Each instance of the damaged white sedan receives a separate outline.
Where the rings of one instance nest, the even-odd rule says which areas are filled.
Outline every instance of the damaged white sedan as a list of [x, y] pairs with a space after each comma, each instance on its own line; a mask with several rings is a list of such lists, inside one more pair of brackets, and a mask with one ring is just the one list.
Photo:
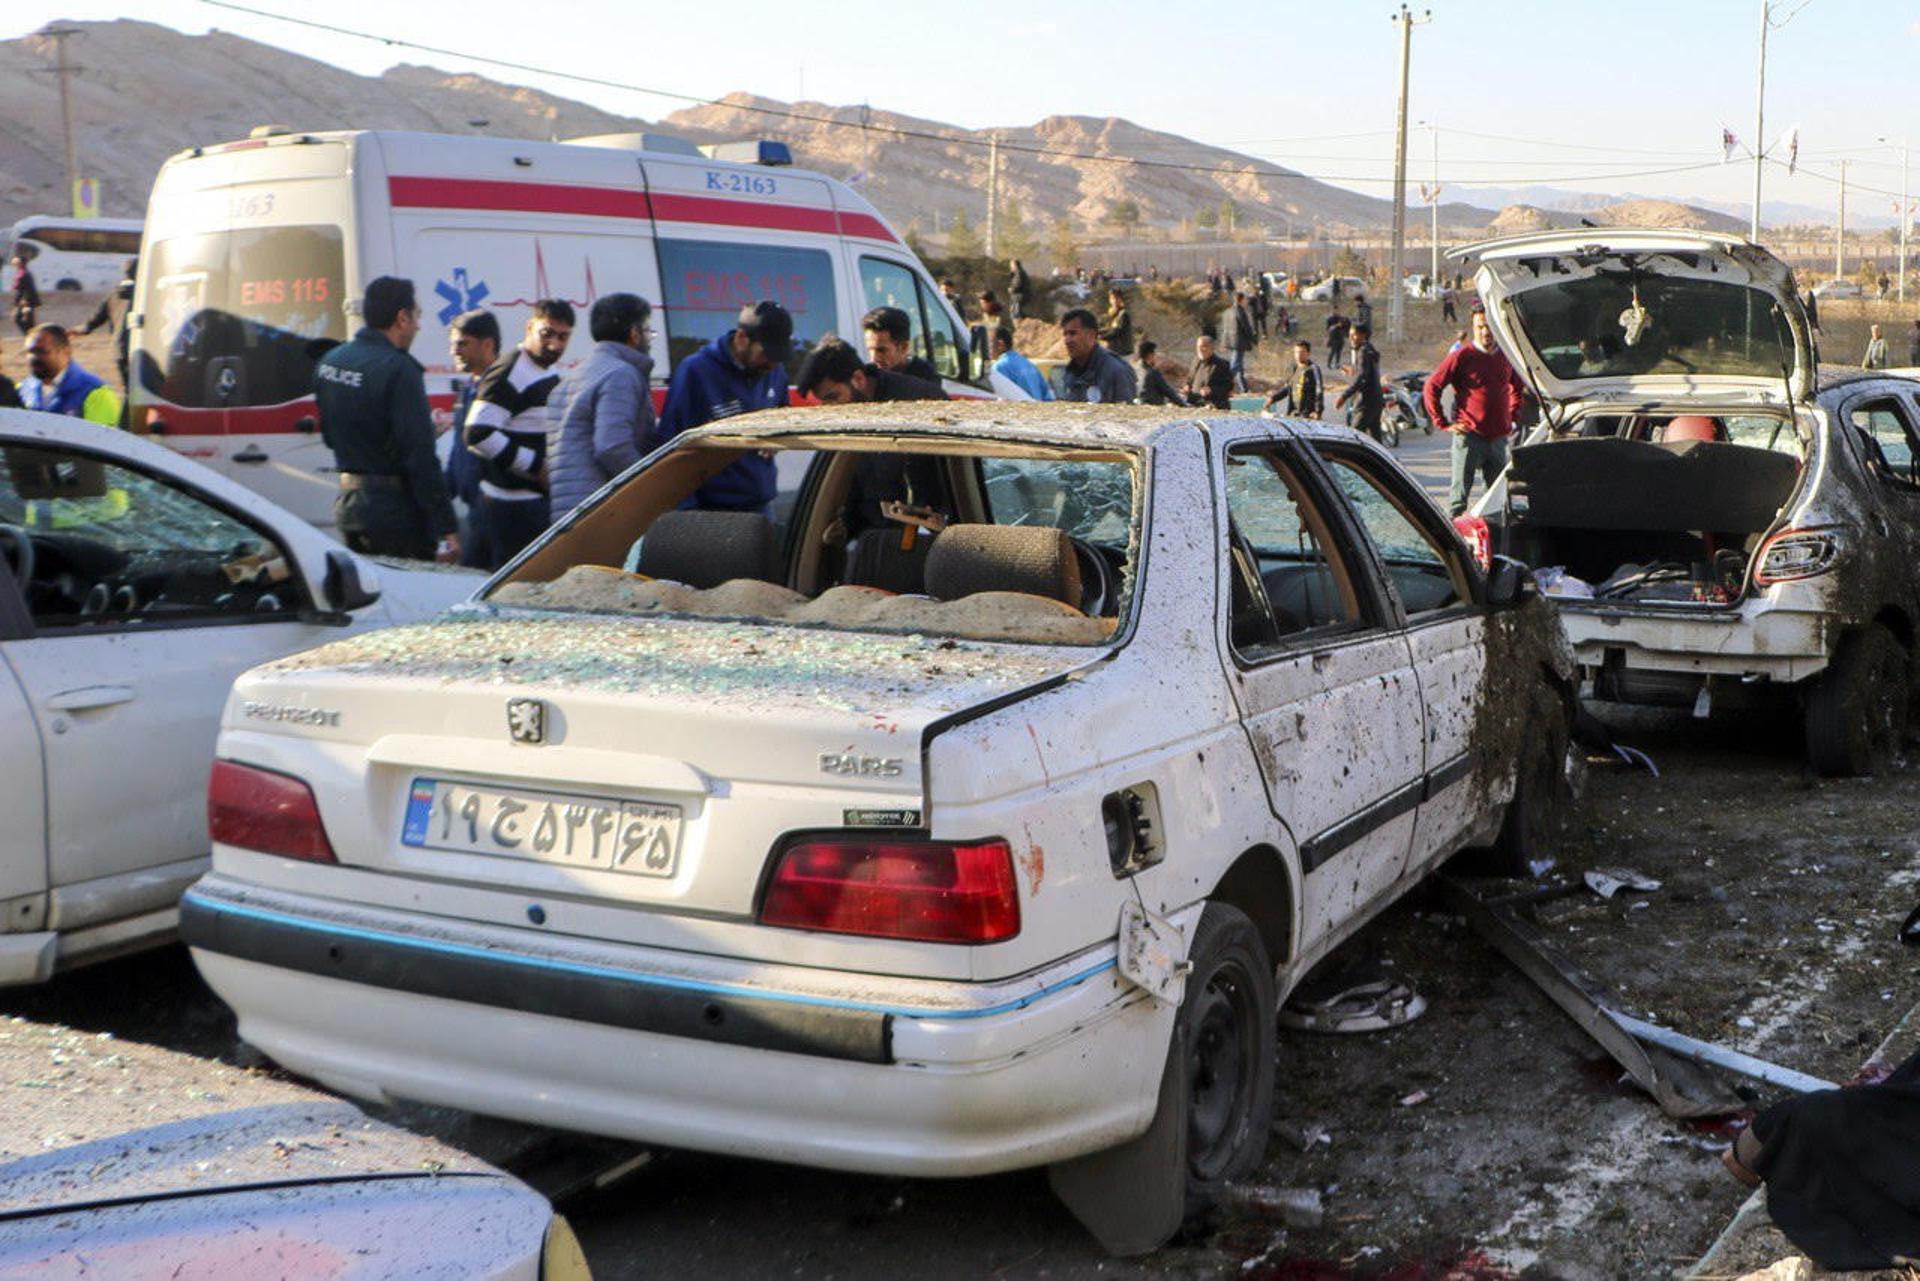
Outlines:
[[[1572, 670], [1551, 613], [1506, 562], [1483, 578], [1448, 522], [1384, 451], [1339, 428], [1129, 407], [925, 404], [764, 412], [687, 434], [600, 493], [500, 573], [462, 617], [345, 641], [252, 671], [236, 685], [210, 790], [215, 869], [184, 900], [183, 926], [203, 974], [239, 1014], [241, 1035], [287, 1066], [354, 1095], [419, 1099], [604, 1135], [853, 1170], [950, 1177], [1050, 1164], [1056, 1189], [1112, 1250], [1147, 1250], [1264, 1152], [1275, 1079], [1275, 1008], [1292, 982], [1333, 946], [1457, 850], [1481, 844], [1523, 862], [1562, 798]], [[706, 479], [761, 450], [801, 481], [767, 516], [681, 509]], [[238, 714], [249, 703], [309, 711], [268, 723]]]

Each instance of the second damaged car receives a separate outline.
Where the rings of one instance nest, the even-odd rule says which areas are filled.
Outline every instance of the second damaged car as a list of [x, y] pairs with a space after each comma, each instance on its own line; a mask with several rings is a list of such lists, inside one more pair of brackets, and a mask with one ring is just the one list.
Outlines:
[[[342, 642], [248, 673], [233, 698], [326, 712], [267, 724], [230, 714], [210, 792], [215, 868], [186, 898], [185, 929], [202, 973], [239, 1014], [241, 1035], [287, 1066], [354, 1095], [425, 1100], [604, 1135], [858, 1171], [952, 1177], [1049, 1164], [1056, 1189], [1111, 1250], [1150, 1250], [1263, 1156], [1275, 1089], [1275, 1007], [1301, 973], [1440, 862], [1471, 845], [1518, 865], [1534, 854], [1562, 801], [1572, 671], [1549, 610], [1508, 563], [1483, 577], [1450, 525], [1383, 450], [1334, 427], [1131, 407], [936, 404], [762, 412], [684, 435], [583, 505], [503, 571], [459, 618]], [[744, 464], [796, 479], [769, 517], [684, 507], [716, 473]]]
[[1697, 715], [1783, 696], [1799, 701], [1810, 763], [1826, 774], [1870, 774], [1893, 764], [1909, 731], [1920, 564], [1920, 381], [1855, 371], [1821, 378], [1811, 329], [1788, 267], [1761, 248], [1737, 237], [1695, 231], [1598, 229], [1532, 234], [1466, 247], [1454, 256], [1478, 264], [1477, 283], [1498, 337], [1540, 396], [1546, 416], [1477, 510], [1491, 528], [1493, 547], [1547, 570], [1589, 694], [1603, 701], [1688, 707]]

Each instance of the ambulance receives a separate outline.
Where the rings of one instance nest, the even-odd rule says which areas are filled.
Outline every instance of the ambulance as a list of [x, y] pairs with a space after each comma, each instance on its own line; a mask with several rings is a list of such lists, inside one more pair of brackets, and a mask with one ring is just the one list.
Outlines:
[[413, 280], [424, 315], [411, 353], [424, 365], [437, 419], [449, 416], [456, 376], [448, 353], [448, 326], [461, 313], [480, 306], [496, 312], [506, 346], [517, 342], [535, 300], [561, 297], [575, 306], [579, 324], [562, 368], [578, 364], [592, 348], [585, 312], [602, 293], [632, 292], [655, 304], [655, 406], [660, 405], [675, 364], [729, 328], [743, 303], [773, 298], [794, 315], [796, 357], [831, 333], [859, 344], [862, 314], [883, 303], [907, 311], [918, 351], [932, 362], [954, 396], [1021, 395], [969, 363], [969, 331], [913, 253], [873, 206], [839, 181], [793, 167], [785, 144], [762, 141], [702, 148], [658, 134], [616, 134], [550, 142], [383, 131], [300, 133], [264, 126], [247, 139], [186, 150], [165, 162], [152, 189], [131, 324], [133, 425], [319, 525], [331, 526], [337, 471], [316, 419], [311, 380], [316, 359], [358, 329], [357, 306], [368, 281], [387, 274]]

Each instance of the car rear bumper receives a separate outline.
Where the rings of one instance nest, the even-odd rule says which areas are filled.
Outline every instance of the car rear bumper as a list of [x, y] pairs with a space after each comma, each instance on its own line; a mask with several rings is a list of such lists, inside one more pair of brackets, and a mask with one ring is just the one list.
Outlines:
[[1560, 615], [1578, 664], [1597, 671], [1612, 666], [1654, 671], [1757, 678], [1790, 684], [1811, 677], [1826, 667], [1831, 656], [1825, 614], [1775, 609], [1739, 610], [1669, 610], [1610, 608], [1560, 601]]
[[216, 874], [183, 901], [181, 929], [206, 980], [240, 1014], [240, 1034], [284, 1065], [352, 1095], [425, 1101], [597, 1134], [826, 1167], [909, 1175], [969, 1175], [1041, 1164], [1114, 1145], [1150, 1122], [1173, 1013], [1118, 977], [1110, 944], [1014, 982], [972, 984], [782, 970], [778, 984], [765, 981], [771, 967], [369, 910], [311, 896], [261, 891]]

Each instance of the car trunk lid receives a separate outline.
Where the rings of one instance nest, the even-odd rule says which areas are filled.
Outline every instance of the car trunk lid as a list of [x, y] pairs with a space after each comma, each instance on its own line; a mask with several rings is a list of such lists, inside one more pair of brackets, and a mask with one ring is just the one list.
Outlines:
[[617, 619], [588, 616], [501, 617], [477, 614], [347, 639], [251, 672], [236, 685], [221, 754], [248, 760], [247, 739], [265, 721], [273, 732], [335, 740], [321, 751], [284, 757], [274, 744], [255, 762], [273, 769], [281, 758], [310, 776], [339, 862], [425, 879], [653, 906], [734, 918], [750, 916], [767, 856], [784, 835], [797, 831], [928, 827], [923, 742], [942, 719], [1049, 684], [1096, 656], [1085, 649], [996, 644], [692, 619]]
[[1449, 256], [1476, 267], [1476, 284], [1501, 347], [1521, 363], [1531, 384], [1551, 403], [1593, 399], [1634, 400], [1683, 398], [1689, 394], [1746, 395], [1761, 403], [1803, 403], [1811, 398], [1818, 359], [1810, 327], [1788, 267], [1764, 249], [1732, 235], [1682, 230], [1594, 228], [1516, 236], [1463, 247]]

